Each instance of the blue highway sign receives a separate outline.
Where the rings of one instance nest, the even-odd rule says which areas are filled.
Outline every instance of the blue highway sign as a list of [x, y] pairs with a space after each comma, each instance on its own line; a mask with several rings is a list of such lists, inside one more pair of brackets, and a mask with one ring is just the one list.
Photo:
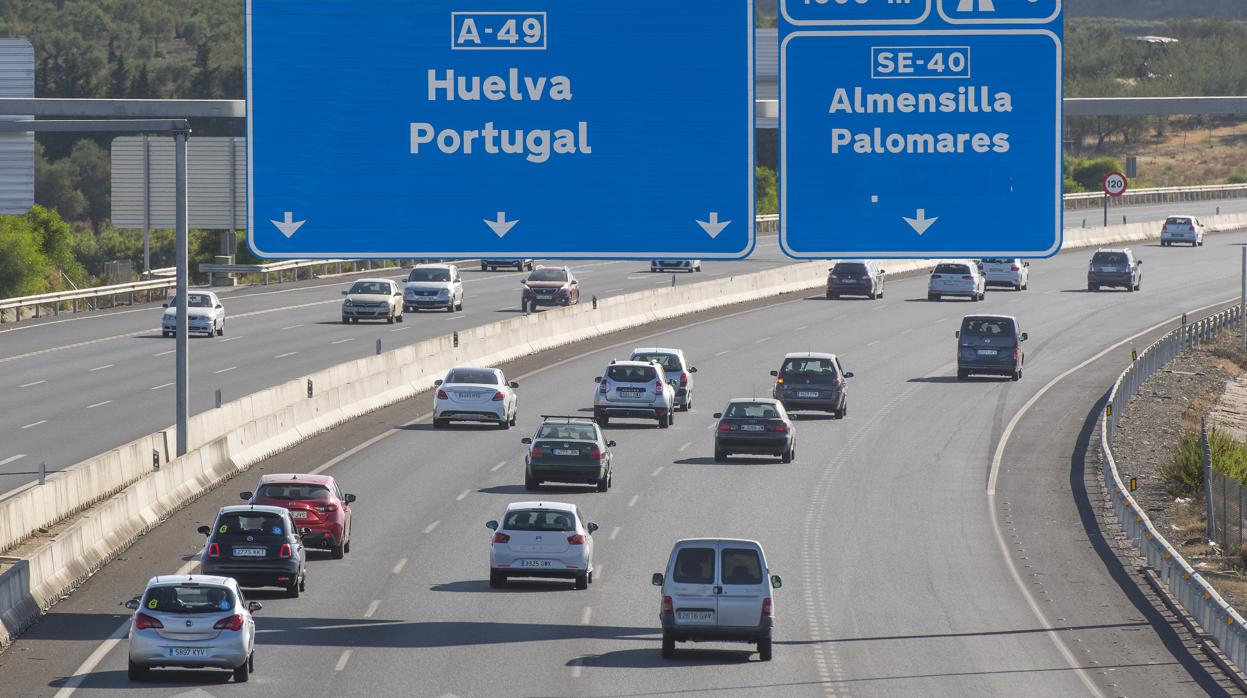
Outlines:
[[753, 0], [633, 0], [611, 3], [570, 0], [247, 0], [249, 245], [260, 256], [273, 258], [394, 257], [741, 258], [754, 246]]

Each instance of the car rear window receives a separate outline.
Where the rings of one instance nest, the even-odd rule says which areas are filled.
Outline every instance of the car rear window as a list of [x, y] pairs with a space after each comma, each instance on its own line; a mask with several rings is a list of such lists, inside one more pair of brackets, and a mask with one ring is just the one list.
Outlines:
[[734, 403], [729, 405], [723, 416], [733, 418], [778, 419], [780, 416], [778, 411], [773, 405], [762, 403]]
[[693, 547], [688, 547], [680, 549], [677, 554], [675, 566], [672, 577], [675, 582], [689, 584], [714, 584], [714, 574], [715, 550], [711, 548]]
[[497, 374], [492, 371], [484, 370], [460, 369], [454, 369], [448, 375], [445, 381], [446, 384], [472, 384], [495, 385], [499, 384]]
[[722, 583], [726, 585], [757, 585], [763, 582], [762, 565], [756, 550], [748, 548], [724, 548], [721, 553], [721, 571]]
[[833, 274], [867, 274], [867, 269], [865, 263], [855, 262], [842, 262], [836, 264], [832, 271]]
[[165, 613], [191, 614], [206, 613], [217, 613], [234, 608], [235, 600], [233, 592], [226, 587], [214, 586], [156, 586], [148, 589], [141, 603], [142, 608]]
[[1125, 254], [1120, 252], [1098, 252], [1093, 256], [1092, 263], [1099, 265], [1124, 265], [1128, 264], [1127, 259]]
[[953, 275], [970, 274], [970, 269], [968, 265], [962, 264], [951, 264], [946, 263], [937, 265], [933, 271], [933, 274], [948, 274]]
[[961, 332], [963, 336], [1012, 338], [1015, 332], [1014, 324], [1011, 320], [1000, 318], [965, 318], [963, 322]]
[[1016, 260], [1009, 258], [985, 258], [981, 260], [983, 264], [1012, 264]]
[[570, 512], [547, 510], [516, 510], [508, 513], [504, 521], [503, 528], [512, 531], [574, 531], [573, 516]]
[[257, 492], [256, 496], [260, 498], [282, 500], [305, 501], [327, 501], [332, 497], [329, 490], [326, 486], [304, 483], [271, 483], [260, 486]]
[[390, 292], [390, 288], [388, 284], [377, 282], [356, 282], [349, 291], [350, 294], [388, 295]]
[[218, 519], [213, 533], [219, 535], [285, 535], [286, 531], [284, 517], [266, 512], [241, 512], [222, 515]]
[[836, 370], [833, 360], [826, 358], [801, 358], [786, 360], [780, 370], [781, 376], [792, 375], [804, 375], [835, 376]]
[[566, 270], [556, 269], [539, 269], [533, 271], [527, 279], [531, 281], [568, 281], [568, 276]]
[[1193, 224], [1191, 219], [1187, 217], [1171, 217], [1166, 220], [1165, 225], [1185, 225], [1189, 226]]
[[629, 359], [633, 361], [652, 362], [657, 363], [663, 367], [666, 372], [680, 372], [682, 369], [678, 356], [668, 353], [653, 353], [642, 352], [634, 353]]
[[412, 269], [409, 273], [407, 281], [416, 282], [446, 282], [450, 281], [450, 271], [447, 269]]
[[607, 377], [611, 380], [617, 382], [627, 382], [636, 383], [653, 381], [657, 379], [657, 374], [655, 370], [652, 366], [633, 366], [613, 365], [608, 368]]
[[551, 439], [596, 441], [597, 436], [593, 428], [587, 425], [565, 424], [543, 424], [538, 431], [537, 439]]

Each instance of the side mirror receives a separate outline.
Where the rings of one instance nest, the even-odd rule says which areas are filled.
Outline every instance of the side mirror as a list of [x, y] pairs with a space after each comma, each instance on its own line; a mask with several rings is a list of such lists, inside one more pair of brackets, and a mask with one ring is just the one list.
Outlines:
[[206, 536], [210, 536], [211, 530], [208, 525], [202, 525], [204, 526], [199, 526], [196, 530], [200, 533]]
[[1142, 260], [1136, 260], [1136, 266], [1141, 266], [1142, 262]]
[[772, 376], [775, 377], [779, 376], [778, 375], [778, 371], [777, 370], [773, 370], [768, 373]]
[[607, 442], [607, 444], [606, 444], [608, 448], [613, 448], [616, 446], [616, 442], [612, 440]]
[[170, 307], [170, 303], [166, 303], [161, 306], [164, 308], [168, 308]]
[[136, 597], [122, 602], [122, 606], [130, 610], [137, 610], [140, 606], [140, 600]]
[[828, 268], [828, 272], [830, 273], [834, 271], [834, 268]]
[[678, 380], [676, 379], [671, 379], [666, 382], [673, 387], [678, 387]]
[[530, 437], [524, 437], [520, 440], [522, 444], [531, 444], [532, 442], [532, 438]]
[[698, 369], [695, 367], [690, 367], [689, 369], [689, 373], [694, 373], [698, 372]]
[[854, 377], [854, 373], [852, 372], [845, 372], [844, 374], [844, 378], [848, 379]]
[[573, 279], [570, 283], [572, 284], [570, 285], [578, 285], [578, 280]]
[[218, 304], [215, 305], [215, 309], [219, 309], [217, 310], [223, 309], [223, 305], [218, 303]]
[[958, 329], [954, 334], [955, 338], [959, 338], [960, 336], [960, 332]]
[[515, 381], [511, 381], [509, 384], [510, 387], [514, 389], [518, 389], [519, 387], [519, 383]]
[[592, 534], [599, 529], [598, 524], [591, 522], [587, 524], [586, 528], [589, 533]]
[[1024, 261], [1023, 264], [1024, 267], [1028, 267], [1030, 266], [1030, 262]]
[[1024, 332], [1019, 336], [1019, 341], [1023, 341], [1023, 342], [1028, 340], [1028, 333]]
[[253, 492], [249, 491], [245, 491], [240, 493], [240, 499], [244, 501], [250, 501], [253, 496]]
[[300, 536], [307, 536], [312, 534], [312, 529], [305, 527], [297, 529]]
[[263, 605], [258, 601], [248, 601], [247, 606], [249, 612], [254, 613], [259, 611], [263, 609]]
[[722, 418], [722, 413], [718, 412], [715, 413], [714, 412], [712, 416], [714, 419], [718, 419]]
[[772, 587], [777, 589], [782, 587], [782, 579], [777, 575], [771, 575], [771, 583]]
[[441, 379], [438, 379], [434, 381], [434, 386], [436, 387], [440, 386], [445, 382]]
[[341, 295], [345, 296], [348, 295], [348, 291], [343, 291], [342, 290]]
[[653, 573], [651, 580], [651, 584], [655, 586], [662, 586], [664, 583], [664, 577], [662, 573]]
[[886, 274], [886, 270], [882, 269], [880, 269], [879, 272], [880, 275], [882, 275]]
[[489, 520], [485, 525], [488, 529], [497, 531], [498, 527], [498, 522], [495, 520]]
[[347, 504], [351, 504], [357, 502], [357, 497], [353, 494], [348, 493], [344, 495], [344, 500]]
[[602, 379], [599, 375], [599, 377], [595, 377], [594, 380], [595, 383], [599, 383], [603, 380]]

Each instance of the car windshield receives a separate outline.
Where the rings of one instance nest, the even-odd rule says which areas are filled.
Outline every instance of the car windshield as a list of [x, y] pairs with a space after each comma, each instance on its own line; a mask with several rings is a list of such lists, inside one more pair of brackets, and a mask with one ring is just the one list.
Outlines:
[[166, 613], [188, 614], [217, 613], [233, 609], [235, 605], [235, 596], [229, 588], [218, 586], [155, 586], [148, 589], [141, 603], [142, 609]]
[[1188, 226], [1193, 224], [1191, 219], [1186, 217], [1171, 217], [1166, 220], [1165, 225], [1186, 225]]
[[363, 281], [354, 283], [349, 292], [351, 294], [355, 294], [386, 295], [390, 293], [390, 288], [387, 284], [380, 282], [368, 282]]
[[835, 376], [836, 372], [834, 362], [827, 358], [792, 358], [785, 361], [780, 372], [783, 376], [796, 375]]
[[833, 274], [867, 274], [866, 264], [858, 262], [852, 263], [843, 262], [835, 265], [832, 271]]
[[961, 335], [971, 337], [989, 337], [1012, 338], [1014, 334], [1014, 325], [1012, 321], [1004, 318], [965, 318], [963, 322]]
[[593, 426], [577, 424], [544, 424], [538, 429], [537, 438], [545, 440], [568, 440], [597, 441], [597, 436]]
[[1127, 259], [1125, 254], [1120, 252], [1098, 252], [1093, 256], [1092, 263], [1097, 265], [1124, 266], [1128, 264]]
[[256, 494], [258, 498], [299, 501], [327, 501], [331, 499], [330, 490], [326, 487], [318, 484], [293, 483], [274, 483], [261, 485]]
[[565, 270], [557, 269], [539, 269], [532, 272], [528, 278], [529, 281], [551, 281], [566, 282], [569, 276]]
[[654, 353], [640, 352], [634, 354], [629, 359], [633, 361], [650, 362], [657, 363], [663, 367], [665, 372], [672, 373], [670, 372], [680, 373], [682, 369], [678, 355], [666, 353]]
[[502, 529], [513, 531], [574, 531], [573, 513], [565, 511], [541, 510], [518, 510], [507, 513]]
[[437, 269], [412, 269], [409, 273], [407, 281], [412, 282], [450, 282], [450, 271], [447, 269], [435, 268]]
[[724, 548], [721, 553], [722, 583], [726, 585], [758, 585], [763, 583], [763, 574], [761, 562], [756, 550], [748, 548]]
[[214, 535], [254, 535], [277, 536], [285, 535], [286, 531], [284, 517], [266, 512], [247, 511], [221, 515], [217, 520]]
[[672, 579], [677, 583], [688, 584], [714, 584], [714, 574], [715, 550], [711, 548], [691, 547], [681, 549], [677, 555]]
[[[188, 307], [195, 308], [206, 308], [213, 307], [211, 297], [205, 294], [188, 294], [187, 301]], [[176, 296], [170, 296], [168, 303], [170, 308], [176, 307], [177, 301]]]
[[729, 405], [723, 416], [730, 418], [778, 419], [780, 416], [778, 411], [773, 405], [764, 403], [734, 403]]
[[968, 265], [962, 264], [951, 264], [946, 263], [937, 265], [933, 271], [933, 274], [963, 275], [971, 273]]
[[611, 380], [616, 382], [635, 383], [647, 382], [656, 380], [657, 374], [655, 370], [652, 366], [618, 365], [613, 365], [608, 368], [607, 377]]
[[499, 381], [497, 375], [494, 371], [479, 369], [454, 369], [448, 375], [444, 384], [468, 384], [499, 385]]

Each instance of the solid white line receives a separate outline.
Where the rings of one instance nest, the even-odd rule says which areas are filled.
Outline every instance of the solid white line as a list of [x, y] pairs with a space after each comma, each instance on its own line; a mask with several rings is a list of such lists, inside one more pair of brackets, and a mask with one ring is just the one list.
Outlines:
[[113, 402], [112, 400], [108, 400], [101, 402], [86, 406], [86, 409], [92, 409], [109, 404]]
[[373, 616], [379, 607], [381, 600], [373, 600], [369, 605], [367, 609], [363, 615], [364, 618], [369, 618]]
[[490, 472], [495, 472], [505, 466], [507, 462], [505, 461], [501, 461], [503, 462], [500, 462], [492, 468], [491, 468]]
[[175, 353], [176, 350], [168, 350], [166, 351], [157, 353], [152, 355], [154, 357], [159, 357]]
[[343, 671], [353, 653], [353, 649], [344, 649], [337, 662], [334, 669], [337, 673]]
[[692, 442], [687, 442], [680, 447], [679, 446], [678, 451], [682, 452], [684, 451], [692, 445]]
[[157, 390], [162, 388], [169, 387], [174, 385], [174, 383], [166, 383], [150, 388], [150, 390]]
[[609, 536], [608, 535], [608, 540], [615, 540], [617, 536], [621, 530], [621, 526], [615, 526], [612, 530]]
[[21, 385], [19, 388], [25, 388], [34, 386], [46, 383], [46, 380], [41, 380]]
[[289, 352], [274, 356], [275, 359], [280, 359], [289, 357], [297, 354], [299, 352], [295, 351], [296, 352]]
[[423, 533], [428, 534], [437, 528], [440, 523], [440, 520], [435, 520], [435, 521], [423, 529]]
[[627, 505], [628, 507], [632, 507], [636, 504], [639, 499], [639, 495], [633, 495], [630, 499]]
[[657, 477], [663, 470], [665, 466], [659, 466], [651, 473], [651, 477]]
[[302, 327], [305, 325], [301, 324], [297, 324], [289, 326], [283, 327], [282, 326], [281, 330], [284, 331], [296, 328]]
[[352, 337], [353, 338], [347, 338], [331, 342], [331, 345], [336, 345], [356, 340]]
[[74, 675], [67, 679], [54, 698], [69, 698], [85, 679], [128, 633], [131, 620], [127, 619], [114, 630], [107, 639], [98, 646], [82, 663], [75, 671]]
[[18, 454], [2, 460], [0, 460], [0, 466], [3, 466], [21, 459], [27, 456], [25, 454]]
[[212, 372], [215, 374], [220, 374], [229, 372], [237, 369], [239, 367], [235, 366], [219, 370]]
[[41, 425], [47, 423], [48, 420], [45, 419], [20, 427], [20, 429], [26, 429]]
[[409, 559], [404, 557], [399, 560], [396, 564], [392, 570], [392, 574], [400, 574], [407, 563]]
[[589, 625], [591, 621], [592, 613], [593, 610], [592, 607], [586, 606], [582, 612], [581, 621], [581, 625]]
[[461, 501], [472, 491], [470, 490], [464, 490], [461, 494], [456, 497], [456, 501]]
[[107, 365], [99, 366], [91, 369], [87, 372], [94, 372], [111, 368], [115, 366], [115, 364], [109, 364]]

